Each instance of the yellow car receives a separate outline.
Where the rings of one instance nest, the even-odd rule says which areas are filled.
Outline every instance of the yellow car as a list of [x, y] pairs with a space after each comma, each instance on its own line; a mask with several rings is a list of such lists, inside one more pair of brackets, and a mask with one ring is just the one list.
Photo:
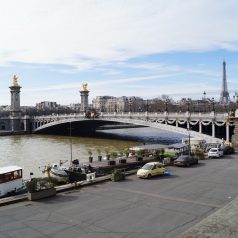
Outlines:
[[165, 173], [166, 169], [165, 169], [163, 164], [159, 162], [148, 162], [150, 163], [146, 163], [142, 168], [137, 171], [137, 177], [142, 178], [151, 178], [153, 176], [160, 175]]

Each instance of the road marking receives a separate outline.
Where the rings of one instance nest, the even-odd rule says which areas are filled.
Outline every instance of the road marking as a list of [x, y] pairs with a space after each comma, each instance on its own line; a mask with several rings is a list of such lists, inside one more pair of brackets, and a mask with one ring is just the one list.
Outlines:
[[220, 208], [224, 206], [225, 205], [218, 205], [210, 203], [201, 202], [187, 199], [183, 198], [178, 198], [167, 196], [151, 193], [141, 191], [118, 188], [113, 188], [113, 190], [117, 190], [132, 193], [139, 194], [148, 196], [153, 197], [160, 198], [165, 200], [181, 202], [194, 204], [198, 205], [207, 206], [214, 208]]

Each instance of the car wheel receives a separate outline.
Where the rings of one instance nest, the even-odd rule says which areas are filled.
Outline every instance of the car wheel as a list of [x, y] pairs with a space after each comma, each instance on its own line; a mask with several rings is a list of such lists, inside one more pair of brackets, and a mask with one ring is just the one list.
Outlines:
[[148, 174], [147, 178], [150, 179], [152, 177], [151, 174]]
[[190, 165], [190, 163], [187, 163], [186, 166], [189, 167]]

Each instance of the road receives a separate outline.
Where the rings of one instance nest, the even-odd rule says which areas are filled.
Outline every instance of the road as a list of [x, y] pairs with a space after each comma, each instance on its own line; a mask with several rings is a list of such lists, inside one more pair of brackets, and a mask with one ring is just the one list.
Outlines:
[[167, 167], [172, 175], [163, 177], [156, 177], [149, 180], [143, 179], [139, 179], [134, 175], [128, 177], [125, 181], [116, 183], [108, 182], [78, 189], [58, 194], [53, 198], [41, 200], [37, 202], [23, 202], [2, 207], [0, 207], [0, 238], [11, 237], [53, 237], [108, 238], [156, 238], [161, 237], [165, 238], [175, 237], [194, 225], [206, 217], [224, 206], [238, 196], [238, 155], [233, 155], [218, 159], [213, 159], [200, 161], [199, 165], [187, 168], [179, 167]]

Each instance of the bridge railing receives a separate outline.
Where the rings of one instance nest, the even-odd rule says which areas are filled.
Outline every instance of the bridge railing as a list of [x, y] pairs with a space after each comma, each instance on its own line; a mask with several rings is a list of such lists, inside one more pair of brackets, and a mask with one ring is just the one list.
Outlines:
[[[224, 120], [229, 117], [228, 113], [222, 113], [218, 114], [213, 112], [207, 113], [191, 113], [187, 112], [185, 113], [177, 112], [173, 113], [165, 112], [137, 112], [133, 113], [129, 112], [121, 112], [107, 113], [103, 112], [99, 114], [99, 117], [103, 118], [104, 117], [109, 117], [116, 118], [114, 117], [127, 118], [142, 118], [146, 119], [150, 118], [167, 119], [178, 119], [183, 120], [190, 118], [191, 120], [195, 120], [199, 119], [208, 120], [214, 119], [219, 120]], [[36, 116], [32, 118], [35, 120], [49, 120], [51, 119], [56, 120], [75, 118], [84, 118], [86, 114], [82, 113], [74, 113], [72, 114], [56, 114], [48, 115]]]
[[162, 119], [166, 118], [177, 119], [185, 119], [189, 118], [194, 119], [219, 119], [223, 120], [228, 117], [228, 113], [222, 113], [218, 114], [213, 112], [207, 113], [191, 113], [185, 112], [187, 113], [183, 113], [175, 112], [177, 113], [159, 112], [141, 112], [135, 113], [126, 112], [122, 113], [101, 113], [100, 116], [103, 117], [112, 117], [131, 118], [155, 118]]

